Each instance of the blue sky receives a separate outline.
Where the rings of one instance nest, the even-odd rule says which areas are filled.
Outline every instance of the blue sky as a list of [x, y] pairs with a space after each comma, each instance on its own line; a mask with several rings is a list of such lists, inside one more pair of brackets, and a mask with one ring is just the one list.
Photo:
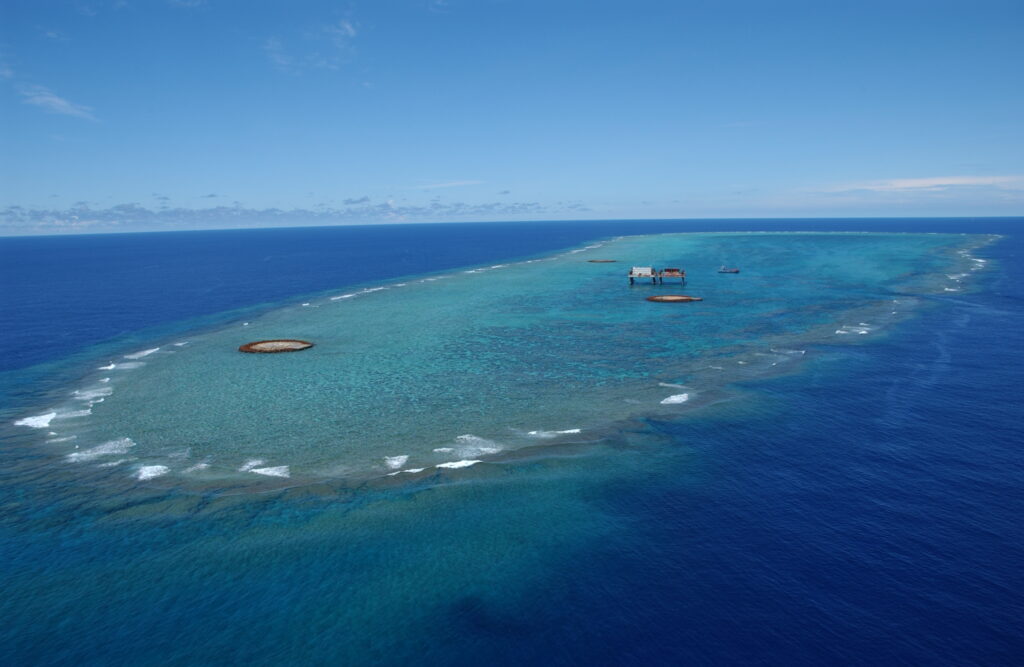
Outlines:
[[988, 1], [637, 2], [492, 0], [379, 0], [371, 2], [181, 0], [3, 0], [0, 17], [0, 234], [407, 221], [712, 217], [1024, 215], [1024, 3]]

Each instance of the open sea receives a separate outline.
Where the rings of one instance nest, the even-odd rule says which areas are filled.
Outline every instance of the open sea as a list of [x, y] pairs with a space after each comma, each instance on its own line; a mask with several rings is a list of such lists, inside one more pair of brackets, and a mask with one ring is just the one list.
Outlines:
[[[0, 238], [0, 665], [390, 664], [1018, 665], [1024, 647], [1024, 218], [471, 223]], [[315, 342], [309, 351], [271, 355], [240, 354], [239, 344], [273, 337]], [[628, 268], [648, 266], [685, 268], [686, 284], [628, 284]], [[694, 303], [649, 303], [656, 293], [703, 297]]]

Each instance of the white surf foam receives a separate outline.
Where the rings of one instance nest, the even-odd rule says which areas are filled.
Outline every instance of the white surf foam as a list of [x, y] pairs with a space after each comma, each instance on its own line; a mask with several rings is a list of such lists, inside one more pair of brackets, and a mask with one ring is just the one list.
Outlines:
[[152, 465], [150, 466], [142, 466], [137, 469], [136, 474], [136, 478], [140, 480], [146, 480], [161, 476], [169, 472], [171, 468], [161, 465]]
[[683, 403], [689, 400], [689, 393], [682, 393], [667, 397], [660, 402], [662, 404], [678, 404]]
[[177, 342], [173, 343], [174, 346], [181, 347], [189, 344], [189, 341], [180, 341], [182, 342]]
[[471, 466], [481, 462], [480, 460], [459, 460], [461, 461], [456, 461], [439, 464], [434, 467], [438, 468], [453, 469], [463, 468]]
[[66, 459], [71, 462], [77, 462], [90, 461], [103, 456], [127, 453], [136, 444], [128, 437], [110, 441], [89, 449], [67, 455]]
[[284, 466], [253, 468], [251, 472], [262, 475], [267, 476], [287, 478], [290, 477], [290, 467], [286, 465]]
[[245, 462], [238, 470], [240, 472], [248, 472], [262, 465], [266, 462], [262, 459], [250, 459]]
[[24, 426], [34, 428], [47, 428], [52, 420], [57, 416], [57, 412], [51, 412], [31, 417], [28, 417], [14, 421], [13, 424], [17, 426]]
[[115, 363], [111, 362], [111, 363], [105, 366], [98, 367], [99, 370], [113, 370], [117, 367]]
[[539, 438], [554, 438], [560, 435], [571, 434], [577, 434], [582, 431], [578, 427], [573, 429], [557, 430], [551, 430], [547, 431], [543, 430], [528, 431], [528, 435]]
[[105, 378], [100, 378], [98, 381], [101, 383], [109, 383], [111, 379], [110, 377], [103, 377]]
[[120, 465], [128, 461], [133, 460], [129, 458], [121, 458], [123, 459], [118, 459], [114, 461], [100, 464], [96, 467], [102, 468], [106, 468], [115, 467]]
[[687, 387], [685, 385], [669, 383], [661, 382], [659, 382], [658, 385], [663, 387], [674, 388], [678, 388], [682, 389]]
[[194, 465], [188, 468], [183, 471], [185, 473], [190, 473], [199, 471], [204, 470], [210, 467], [209, 463], [202, 462]]
[[148, 356], [158, 351], [161, 348], [157, 347], [138, 352], [124, 355], [124, 358], [134, 360], [140, 359], [144, 357]]
[[454, 448], [450, 447], [442, 447], [440, 448], [435, 448], [434, 447], [433, 452], [438, 453], [450, 453], [454, 451]]
[[402, 467], [407, 461], [409, 457], [408, 455], [399, 455], [397, 456], [384, 457], [385, 465], [390, 469], [394, 470]]
[[86, 409], [74, 411], [60, 412], [56, 415], [55, 419], [60, 419], [58, 420], [66, 419], [83, 417], [91, 415], [92, 411], [91, 407]]
[[388, 473], [388, 476], [394, 476], [399, 474], [408, 473], [417, 473], [422, 472], [426, 468], [414, 468], [412, 469], [408, 469], [396, 471], [397, 472]]
[[56, 443], [65, 442], [77, 439], [78, 435], [71, 435], [73, 436], [68, 436], [56, 438], [47, 439], [47, 443]]
[[344, 299], [352, 298], [356, 296], [356, 293], [348, 293], [350, 294], [345, 294], [337, 296], [331, 297], [330, 298], [331, 301], [336, 301]]
[[455, 437], [455, 439], [458, 444], [457, 450], [460, 455], [469, 457], [474, 456], [493, 454], [500, 452], [502, 448], [498, 443], [472, 434], [466, 434]]
[[72, 394], [76, 400], [86, 401], [90, 401], [108, 396], [113, 393], [113, 388], [109, 386], [101, 386], [87, 389], [75, 390]]

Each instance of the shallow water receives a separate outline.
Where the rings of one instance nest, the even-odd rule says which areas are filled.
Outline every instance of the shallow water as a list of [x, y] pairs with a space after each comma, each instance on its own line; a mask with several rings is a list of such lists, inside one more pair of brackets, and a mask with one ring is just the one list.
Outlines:
[[[205, 485], [262, 478], [301, 480], [431, 474], [440, 469], [460, 469], [530, 445], [593, 440], [622, 421], [654, 414], [679, 414], [723, 398], [730, 382], [782, 371], [801, 360], [806, 345], [831, 338], [855, 339], [879, 330], [911, 312], [922, 295], [961, 286], [976, 262], [969, 251], [988, 239], [956, 235], [707, 233], [621, 237], [546, 256], [418, 277], [313, 297], [217, 330], [197, 333], [103, 361], [67, 398], [13, 423], [38, 431], [40, 451], [69, 463], [87, 464], [112, 475], [148, 480], [167, 475]], [[635, 265], [681, 265], [688, 271], [687, 284], [628, 284], [623, 273]], [[243, 342], [272, 338], [301, 338], [317, 344], [303, 353], [247, 356], [236, 351]], [[702, 296], [705, 301], [682, 304], [650, 303], [646, 295], [681, 292]], [[718, 265], [742, 257], [742, 274], [717, 274]], [[590, 263], [605, 257], [619, 260], [613, 264]]]

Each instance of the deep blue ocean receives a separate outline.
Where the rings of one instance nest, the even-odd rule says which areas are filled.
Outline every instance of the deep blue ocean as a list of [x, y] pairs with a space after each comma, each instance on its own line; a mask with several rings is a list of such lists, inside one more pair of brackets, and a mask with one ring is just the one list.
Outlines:
[[557, 457], [525, 457], [485, 476], [344, 488], [324, 483], [232, 495], [171, 487], [114, 489], [43, 469], [46, 458], [17, 433], [0, 439], [0, 664], [91, 664], [862, 664], [1021, 665], [1024, 643], [1024, 219], [888, 220], [624, 221], [375, 226], [0, 239], [0, 420], [8, 423], [93, 372], [98, 360], [255, 317], [308, 295], [549, 253], [620, 235], [710, 231], [843, 231], [998, 234], [1003, 238], [974, 252], [988, 262], [967, 291], [925, 296], [913, 315], [858, 344], [815, 343], [797, 370], [737, 383], [733, 400], [679, 417], [638, 419], [596, 445], [564, 447]]

